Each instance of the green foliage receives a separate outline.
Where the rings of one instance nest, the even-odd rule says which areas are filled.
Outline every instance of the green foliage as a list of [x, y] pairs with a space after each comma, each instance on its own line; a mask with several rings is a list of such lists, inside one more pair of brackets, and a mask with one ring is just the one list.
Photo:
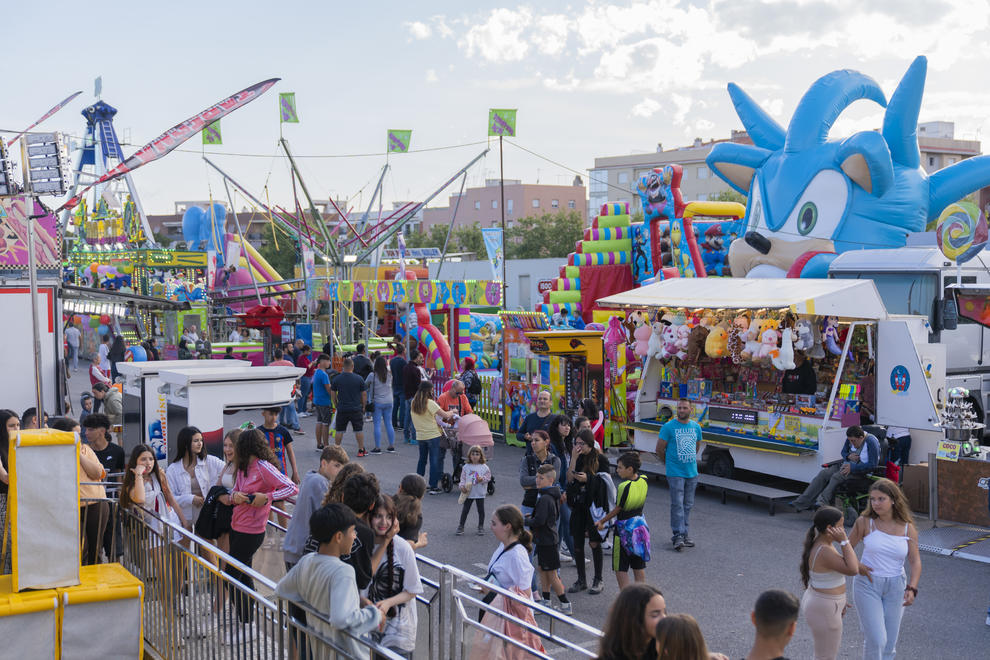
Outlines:
[[645, 219], [643, 211], [638, 211], [631, 214], [630, 219], [630, 224], [641, 224]]
[[294, 274], [298, 259], [296, 241], [286, 236], [283, 232], [279, 231], [277, 237], [277, 248], [276, 242], [273, 238], [274, 227], [269, 223], [264, 226], [262, 242], [258, 251], [283, 279], [291, 278]]
[[447, 231], [447, 225], [441, 225], [437, 224], [430, 227], [428, 232], [419, 231], [408, 234], [405, 238], [405, 243], [408, 248], [415, 248], [436, 247], [442, 250]]
[[574, 250], [575, 243], [583, 237], [584, 223], [579, 212], [571, 210], [566, 212], [550, 213], [520, 219], [515, 226], [506, 231], [507, 259], [564, 258]]
[[747, 201], [747, 197], [732, 189], [727, 189], [710, 197], [710, 201], [729, 202], [737, 202], [746, 205]]

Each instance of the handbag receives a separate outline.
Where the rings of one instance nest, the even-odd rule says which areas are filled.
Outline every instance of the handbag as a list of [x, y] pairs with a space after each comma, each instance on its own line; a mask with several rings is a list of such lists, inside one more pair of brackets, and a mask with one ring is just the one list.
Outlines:
[[218, 500], [220, 496], [229, 494], [227, 489], [220, 485], [214, 485], [209, 491], [194, 526], [194, 530], [197, 535], [206, 539], [215, 539], [231, 531], [232, 506], [225, 505]]
[[365, 407], [365, 411], [368, 413], [373, 413], [375, 408], [374, 397], [375, 380], [377, 379], [377, 375], [373, 375], [371, 396]]
[[[505, 553], [516, 545], [519, 545], [519, 541], [515, 541], [503, 549], [492, 563], [491, 566], [494, 567]], [[482, 597], [482, 602], [489, 605], [499, 594], [494, 591], [489, 591]], [[485, 582], [490, 582], [498, 584], [497, 580], [490, 569], [483, 578]], [[482, 608], [479, 608], [478, 620], [480, 623], [486, 610]]]

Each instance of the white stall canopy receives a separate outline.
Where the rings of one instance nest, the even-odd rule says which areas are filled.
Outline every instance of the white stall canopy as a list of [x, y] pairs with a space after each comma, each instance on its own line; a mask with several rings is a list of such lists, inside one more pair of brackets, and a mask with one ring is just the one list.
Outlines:
[[673, 307], [723, 309], [787, 309], [796, 314], [832, 316], [848, 319], [880, 320], [887, 318], [886, 309], [872, 280], [804, 279], [710, 278], [673, 278], [600, 299], [596, 302], [602, 307], [628, 309], [641, 309], [661, 307]]

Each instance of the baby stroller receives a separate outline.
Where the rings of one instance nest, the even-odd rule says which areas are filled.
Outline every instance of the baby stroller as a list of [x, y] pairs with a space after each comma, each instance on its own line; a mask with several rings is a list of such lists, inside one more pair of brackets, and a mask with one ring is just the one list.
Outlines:
[[[486, 422], [479, 415], [469, 414], [461, 417], [452, 426], [442, 425], [444, 436], [440, 442], [448, 442], [453, 453], [455, 467], [452, 475], [444, 473], [441, 479], [441, 486], [444, 492], [451, 492], [455, 483], [459, 482], [463, 466], [472, 447], [479, 446], [484, 453], [486, 461], [491, 460], [493, 453], [494, 443], [491, 432]], [[487, 491], [489, 496], [495, 493], [495, 482], [494, 475], [488, 484]]]

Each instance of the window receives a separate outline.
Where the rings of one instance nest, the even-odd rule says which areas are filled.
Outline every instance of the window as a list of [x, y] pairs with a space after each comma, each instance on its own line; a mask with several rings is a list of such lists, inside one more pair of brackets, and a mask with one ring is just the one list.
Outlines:
[[507, 212], [511, 215], [513, 213], [514, 207], [514, 201], [513, 199], [509, 199], [506, 203], [506, 208]]
[[935, 164], [935, 157], [930, 156], [928, 159], [928, 162], [929, 166], [934, 166]]
[[551, 202], [551, 208], [555, 209], [559, 208], [559, 200], [557, 199], [552, 199]]
[[535, 208], [540, 208], [540, 200], [538, 199], [533, 199], [532, 202], [532, 207]]
[[571, 209], [575, 209], [576, 207], [575, 201], [573, 200], [569, 200], [567, 204], [568, 208]]
[[498, 209], [498, 200], [492, 200], [491, 204], [491, 208], [494, 209]]
[[607, 180], [608, 174], [608, 170], [591, 170], [589, 173], [589, 193], [593, 195], [607, 195], [608, 189], [608, 184]]
[[481, 202], [480, 201], [476, 201], [474, 205], [474, 207], [476, 210], [480, 210], [481, 206]]
[[697, 179], [709, 179], [709, 170], [706, 166], [702, 166], [697, 168]]
[[629, 181], [629, 174], [626, 172], [619, 172], [618, 175], [617, 180], [619, 184], [627, 184]]

